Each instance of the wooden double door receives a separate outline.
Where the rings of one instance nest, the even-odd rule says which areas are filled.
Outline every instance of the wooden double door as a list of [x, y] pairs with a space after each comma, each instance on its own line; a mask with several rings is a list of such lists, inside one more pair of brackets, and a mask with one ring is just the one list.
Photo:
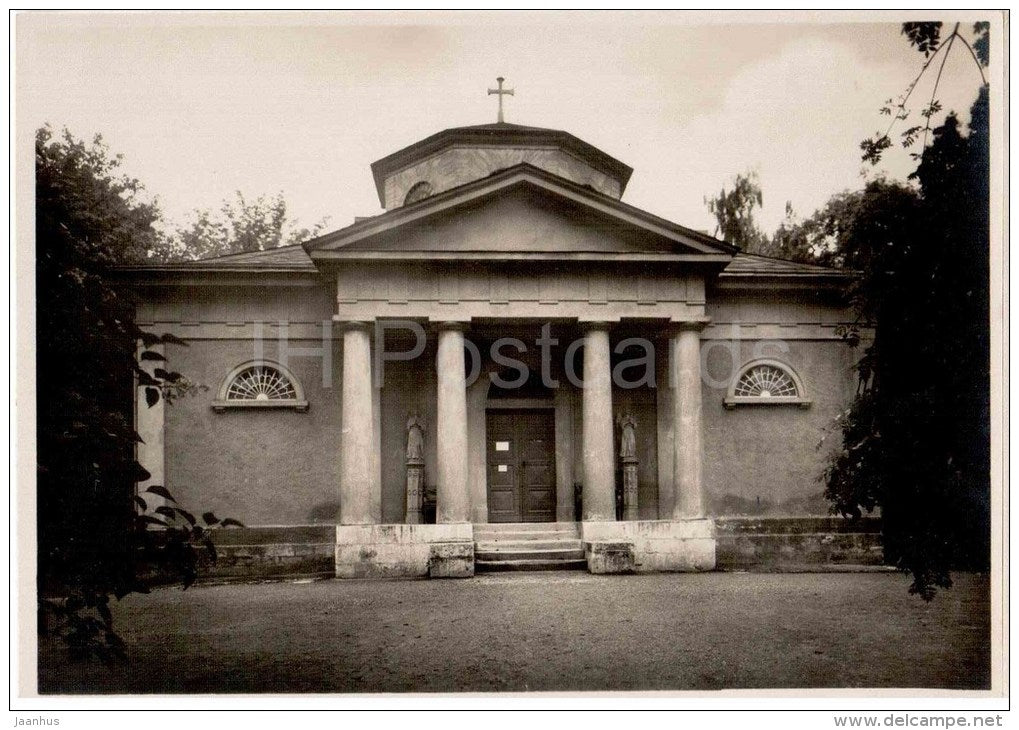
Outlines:
[[554, 415], [553, 409], [539, 410], [487, 410], [487, 429], [486, 444], [487, 462], [488, 508], [489, 522], [553, 522], [556, 518], [555, 440]]

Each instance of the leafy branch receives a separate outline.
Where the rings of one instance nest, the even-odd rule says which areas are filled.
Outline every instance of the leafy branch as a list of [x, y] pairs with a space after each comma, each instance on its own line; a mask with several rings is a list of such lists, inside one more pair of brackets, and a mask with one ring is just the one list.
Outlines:
[[159, 496], [166, 503], [150, 509], [145, 497], [137, 495], [132, 499], [138, 509], [129, 536], [129, 542], [136, 566], [124, 566], [126, 581], [103, 586], [84, 584], [71, 587], [63, 596], [39, 597], [40, 635], [57, 637], [64, 642], [72, 659], [82, 660], [94, 657], [106, 662], [127, 659], [125, 643], [115, 630], [110, 606], [112, 597], [119, 600], [132, 593], [148, 594], [153, 582], [179, 581], [185, 590], [197, 580], [203, 548], [211, 563], [216, 563], [218, 555], [212, 536], [216, 529], [244, 526], [232, 518], [219, 519], [211, 512], [206, 512], [199, 519], [178, 504], [170, 492], [162, 486], [152, 485], [144, 493]]
[[920, 112], [925, 121], [923, 125], [915, 125], [907, 128], [900, 135], [900, 142], [903, 148], [911, 147], [922, 132], [923, 142], [921, 151], [910, 155], [916, 160], [921, 159], [927, 147], [933, 118], [943, 108], [937, 97], [943, 73], [953, 45], [958, 41], [966, 47], [980, 75], [982, 87], [988, 83], [983, 69], [989, 65], [989, 23], [981, 22], [974, 24], [973, 31], [977, 38], [973, 45], [960, 33], [960, 23], [956, 23], [947, 38], [941, 39], [942, 22], [912, 22], [903, 24], [902, 31], [911, 45], [924, 55], [926, 60], [919, 71], [897, 100], [887, 99], [878, 112], [891, 118], [885, 131], [861, 142], [862, 160], [876, 166], [880, 161], [884, 152], [892, 146], [891, 134], [896, 124], [907, 120], [911, 113], [907, 105], [914, 92], [936, 59], [940, 56], [941, 60], [934, 82], [930, 99]]

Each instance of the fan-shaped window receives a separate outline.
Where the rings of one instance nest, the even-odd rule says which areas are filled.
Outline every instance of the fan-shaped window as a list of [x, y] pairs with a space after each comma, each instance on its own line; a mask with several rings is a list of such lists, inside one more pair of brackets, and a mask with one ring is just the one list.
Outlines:
[[278, 363], [267, 361], [252, 361], [243, 364], [234, 369], [223, 382], [217, 398], [213, 403], [213, 408], [219, 412], [228, 408], [261, 407], [291, 408], [301, 411], [307, 410], [308, 404], [301, 385], [294, 375], [286, 368]]
[[431, 196], [433, 193], [433, 187], [428, 181], [422, 181], [413, 185], [405, 196], [404, 205], [410, 204]]
[[731, 409], [738, 405], [772, 405], [793, 404], [807, 408], [812, 402], [805, 397], [803, 385], [798, 376], [787, 366], [774, 360], [757, 360], [746, 364], [742, 367], [733, 381], [724, 402], [725, 406]]

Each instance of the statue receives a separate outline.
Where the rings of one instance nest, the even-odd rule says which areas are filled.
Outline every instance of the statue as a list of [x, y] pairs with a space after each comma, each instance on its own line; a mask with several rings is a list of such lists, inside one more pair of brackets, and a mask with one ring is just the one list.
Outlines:
[[630, 459], [636, 459], [636, 435], [635, 433], [636, 423], [632, 416], [628, 414], [620, 419], [620, 423], [622, 431], [620, 441], [620, 451], [619, 456], [624, 462]]
[[409, 462], [418, 462], [423, 461], [424, 447], [424, 427], [415, 413], [409, 417], [407, 424], [407, 436], [406, 459]]

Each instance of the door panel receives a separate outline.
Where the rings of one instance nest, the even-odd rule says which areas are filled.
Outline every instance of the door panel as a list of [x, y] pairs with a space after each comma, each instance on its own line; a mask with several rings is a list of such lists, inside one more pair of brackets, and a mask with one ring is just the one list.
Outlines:
[[491, 522], [539, 522], [555, 520], [556, 506], [554, 414], [550, 411], [489, 411], [487, 415], [487, 457], [489, 518]]
[[489, 519], [493, 522], [510, 522], [519, 521], [520, 507], [517, 486], [517, 446], [515, 433], [509, 420], [504, 419], [495, 421], [489, 420], [487, 446], [488, 499]]

